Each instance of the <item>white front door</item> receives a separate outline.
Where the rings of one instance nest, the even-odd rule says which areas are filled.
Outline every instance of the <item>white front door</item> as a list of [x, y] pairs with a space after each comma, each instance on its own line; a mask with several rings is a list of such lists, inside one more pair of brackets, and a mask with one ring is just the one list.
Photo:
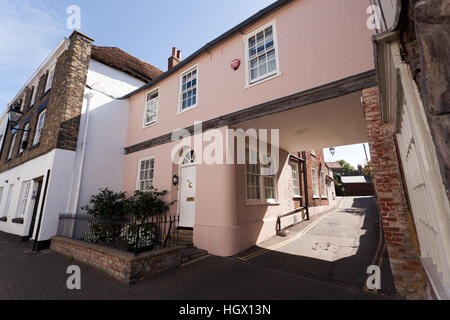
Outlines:
[[196, 184], [196, 169], [195, 165], [190, 165], [192, 166], [181, 167], [180, 174], [180, 219], [179, 226], [186, 228], [193, 228], [195, 222]]

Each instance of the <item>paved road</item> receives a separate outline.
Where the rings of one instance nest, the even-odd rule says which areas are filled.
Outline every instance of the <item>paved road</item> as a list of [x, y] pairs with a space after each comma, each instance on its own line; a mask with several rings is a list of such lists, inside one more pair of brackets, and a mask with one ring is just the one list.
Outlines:
[[[343, 286], [360, 290], [364, 288], [367, 277], [366, 271], [368, 266], [374, 264], [373, 260], [378, 248], [379, 232], [379, 219], [375, 197], [346, 197], [341, 200], [337, 209], [314, 218], [311, 222], [294, 227], [290, 234], [293, 234], [292, 238], [284, 239], [277, 237], [266, 242], [258, 245], [259, 249], [255, 248], [237, 256], [249, 263], [319, 280], [333, 283]], [[376, 260], [376, 264], [381, 261], [382, 279], [382, 294], [395, 295], [395, 288], [389, 263], [388, 252], [384, 252], [382, 261]]]
[[[203, 300], [225, 300], [274, 299], [287, 300], [310, 299], [369, 299], [380, 298], [356, 290], [345, 288], [332, 284], [311, 279], [279, 270], [249, 263], [240, 262], [233, 258], [222, 258], [212, 256], [179, 269], [168, 272], [131, 287], [121, 284], [108, 276], [86, 265], [80, 264], [49, 250], [38, 254], [24, 253], [29, 250], [26, 246], [12, 241], [0, 233], [0, 299], [75, 299], [79, 300], [94, 299], [134, 299]], [[71, 291], [66, 288], [66, 270], [68, 266], [75, 264], [80, 265], [82, 273], [82, 289], [78, 291]]]

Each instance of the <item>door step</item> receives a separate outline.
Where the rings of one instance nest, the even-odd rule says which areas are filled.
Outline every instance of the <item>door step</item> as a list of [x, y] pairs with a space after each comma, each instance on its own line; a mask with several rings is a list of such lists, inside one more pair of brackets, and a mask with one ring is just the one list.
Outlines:
[[182, 251], [182, 260], [181, 267], [183, 267], [190, 264], [203, 259], [209, 256], [207, 251], [205, 250], [199, 249], [192, 247], [193, 248], [188, 248]]

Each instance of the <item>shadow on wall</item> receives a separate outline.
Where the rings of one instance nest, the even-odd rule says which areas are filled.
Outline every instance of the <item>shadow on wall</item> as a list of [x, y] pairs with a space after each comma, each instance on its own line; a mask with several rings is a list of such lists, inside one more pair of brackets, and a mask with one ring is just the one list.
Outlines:
[[[267, 266], [271, 268], [294, 274], [311, 278], [322, 281], [328, 281], [343, 286], [359, 290], [364, 289], [368, 276], [366, 273], [367, 267], [371, 265], [372, 261], [377, 249], [379, 236], [379, 225], [378, 212], [373, 198], [361, 198], [355, 200], [351, 208], [345, 209], [339, 212], [344, 214], [364, 216], [364, 223], [361, 229], [364, 230], [359, 240], [359, 246], [357, 251], [354, 255], [339, 259], [335, 261], [328, 261], [310, 257], [291, 254], [274, 250], [269, 251], [248, 261], [252, 263]], [[396, 291], [387, 251], [383, 255], [381, 267], [381, 293], [390, 296], [396, 296]], [[325, 255], [330, 254], [330, 250], [335, 251], [335, 255], [341, 253], [347, 248], [338, 246], [333, 246], [333, 243], [312, 243], [316, 251], [322, 250]], [[372, 210], [366, 211], [365, 209], [368, 205], [368, 200]], [[311, 240], [317, 235], [317, 232], [312, 235]], [[373, 215], [366, 214], [366, 212], [374, 212]]]
[[[278, 198], [279, 204], [271, 204], [263, 203], [255, 205], [248, 205], [246, 198], [247, 191], [246, 188], [246, 165], [236, 165], [236, 198], [237, 204], [238, 224], [242, 229], [240, 232], [241, 244], [248, 248], [275, 235], [277, 231], [277, 220], [278, 216], [295, 210], [295, 201], [287, 188], [290, 184], [291, 173], [288, 164], [290, 154], [285, 151], [280, 149], [279, 169], [276, 178], [278, 182]], [[261, 188], [261, 192], [264, 193], [264, 188]]]

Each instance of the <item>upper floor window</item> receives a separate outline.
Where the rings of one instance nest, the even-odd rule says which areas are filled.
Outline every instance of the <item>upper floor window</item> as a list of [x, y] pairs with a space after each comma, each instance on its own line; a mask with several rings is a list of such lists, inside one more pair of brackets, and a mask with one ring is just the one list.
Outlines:
[[12, 157], [13, 152], [17, 135], [17, 131], [18, 127], [17, 125], [14, 130], [12, 132], [11, 144], [10, 145], [7, 157], [7, 160], [10, 160]]
[[180, 104], [180, 112], [184, 111], [197, 105], [197, 100], [198, 93], [197, 89], [198, 85], [198, 67], [196, 66], [187, 71], [181, 75], [181, 82], [180, 87], [181, 85]]
[[20, 106], [20, 111], [23, 112], [24, 108], [26, 95], [24, 94], [21, 101]]
[[35, 101], [38, 88], [38, 86], [36, 83], [32, 88], [32, 94], [30, 102], [30, 107], [34, 105]]
[[246, 61], [248, 68], [248, 85], [250, 85], [279, 73], [278, 52], [275, 29], [275, 23], [272, 22], [264, 26], [245, 36], [246, 50]]
[[30, 131], [29, 133], [30, 128], [30, 124], [28, 122], [24, 127], [24, 129], [20, 146], [19, 154], [23, 153], [24, 149], [26, 146], [28, 142]]
[[33, 145], [35, 145], [39, 143], [40, 141], [42, 130], [42, 129], [44, 126], [45, 123], [46, 109], [39, 114], [38, 121], [36, 126], [35, 135], [33, 141]]
[[55, 70], [55, 66], [53, 66], [49, 71], [47, 77], [46, 85], [45, 88], [44, 93], [51, 89], [54, 76]]
[[156, 123], [157, 121], [158, 110], [159, 98], [159, 90], [157, 89], [146, 95], [146, 99], [144, 117], [144, 127], [146, 127]]

